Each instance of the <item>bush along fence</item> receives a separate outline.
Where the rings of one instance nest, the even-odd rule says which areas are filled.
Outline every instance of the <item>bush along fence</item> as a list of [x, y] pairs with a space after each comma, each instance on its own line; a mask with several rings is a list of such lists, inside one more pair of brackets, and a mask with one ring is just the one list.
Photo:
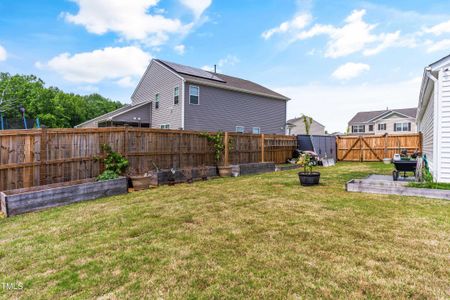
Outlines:
[[[140, 174], [158, 169], [177, 169], [210, 166], [215, 165], [213, 149], [201, 132], [122, 127], [117, 128], [12, 130], [0, 131], [0, 191], [28, 187], [93, 178], [99, 175], [104, 168], [101, 158], [105, 155], [101, 145], [109, 145], [113, 151], [117, 151], [129, 160], [129, 173]], [[297, 145], [296, 137], [278, 135], [225, 133], [224, 138], [230, 140], [231, 146], [224, 155], [225, 163], [234, 164], [265, 162], [284, 163], [292, 154]]]
[[381, 161], [385, 158], [392, 158], [396, 153], [400, 153], [401, 150], [406, 149], [410, 155], [415, 151], [422, 152], [422, 138], [420, 133], [415, 134], [393, 135], [384, 134], [386, 135], [350, 136], [338, 136], [336, 140], [337, 148], [337, 159], [340, 161]]

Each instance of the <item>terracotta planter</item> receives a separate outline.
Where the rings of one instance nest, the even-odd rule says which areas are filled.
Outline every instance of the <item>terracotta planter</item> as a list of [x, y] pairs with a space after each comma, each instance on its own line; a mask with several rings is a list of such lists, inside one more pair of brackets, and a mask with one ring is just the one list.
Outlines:
[[298, 174], [301, 186], [309, 186], [318, 185], [319, 183], [320, 177], [320, 173], [318, 172], [310, 172], [312, 173], [306, 172], [299, 172]]
[[134, 190], [137, 191], [147, 189], [152, 185], [153, 181], [153, 176], [130, 176]]
[[218, 166], [218, 172], [220, 177], [230, 177], [232, 174], [232, 167], [230, 166]]

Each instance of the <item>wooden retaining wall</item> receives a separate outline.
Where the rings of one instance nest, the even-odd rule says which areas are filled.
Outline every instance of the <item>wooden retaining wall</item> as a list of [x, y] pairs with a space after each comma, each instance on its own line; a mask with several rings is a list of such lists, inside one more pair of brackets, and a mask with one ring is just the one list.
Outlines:
[[[103, 155], [101, 148], [101, 144], [108, 144], [115, 150], [127, 157], [130, 163], [130, 170], [134, 173], [144, 173], [157, 167], [161, 169], [197, 167], [214, 165], [214, 154], [211, 146], [200, 132], [141, 128], [118, 127], [112, 128], [43, 129], [0, 131], [0, 191], [97, 177], [101, 172], [103, 167], [99, 160]], [[225, 138], [231, 141], [232, 148], [226, 153], [225, 158], [230, 164], [250, 163], [267, 161], [277, 163], [283, 163], [290, 157], [297, 144], [295, 137], [278, 135], [261, 135], [230, 133], [225, 133]]]
[[420, 152], [422, 151], [422, 140], [421, 136], [418, 132], [417, 134], [405, 134], [403, 135], [395, 134], [359, 136], [338, 136], [336, 140], [337, 146], [337, 155], [338, 161], [381, 161], [385, 158], [392, 158], [394, 154], [399, 153], [403, 149], [407, 149], [409, 154], [412, 154], [416, 150]]

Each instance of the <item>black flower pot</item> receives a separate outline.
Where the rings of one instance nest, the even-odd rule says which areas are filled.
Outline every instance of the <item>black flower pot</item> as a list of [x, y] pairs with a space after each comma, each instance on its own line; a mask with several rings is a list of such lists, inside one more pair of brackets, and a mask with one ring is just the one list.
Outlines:
[[320, 176], [320, 172], [310, 172], [312, 173], [306, 172], [299, 172], [298, 175], [300, 180], [300, 184], [303, 186], [311, 186], [319, 184]]

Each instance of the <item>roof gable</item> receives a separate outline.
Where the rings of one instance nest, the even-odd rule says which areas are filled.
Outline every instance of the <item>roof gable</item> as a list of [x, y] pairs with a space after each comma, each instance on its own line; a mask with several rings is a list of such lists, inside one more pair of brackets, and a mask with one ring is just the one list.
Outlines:
[[407, 117], [415, 118], [417, 112], [417, 108], [408, 108], [404, 109], [396, 109], [377, 111], [358, 112], [349, 122], [350, 123], [364, 123], [373, 122], [377, 120], [393, 113], [395, 113], [403, 115]]

